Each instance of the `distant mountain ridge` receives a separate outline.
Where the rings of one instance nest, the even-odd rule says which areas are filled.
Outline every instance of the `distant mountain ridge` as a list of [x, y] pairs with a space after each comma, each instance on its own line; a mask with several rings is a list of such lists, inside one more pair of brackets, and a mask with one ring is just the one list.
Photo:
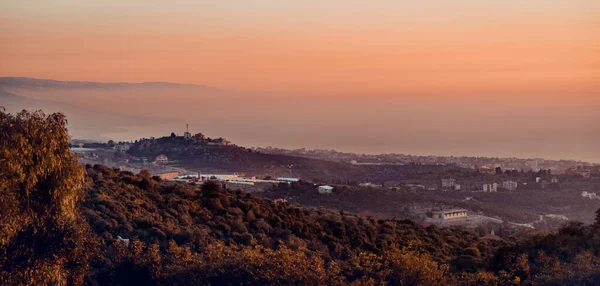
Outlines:
[[135, 87], [148, 87], [191, 88], [208, 89], [208, 87], [202, 85], [186, 84], [166, 82], [141, 82], [137, 83], [121, 82], [102, 82], [80, 81], [64, 81], [48, 79], [42, 79], [26, 77], [0, 77], [0, 89], [5, 88], [29, 88], [46, 89], [69, 88], [103, 88], [107, 89]]

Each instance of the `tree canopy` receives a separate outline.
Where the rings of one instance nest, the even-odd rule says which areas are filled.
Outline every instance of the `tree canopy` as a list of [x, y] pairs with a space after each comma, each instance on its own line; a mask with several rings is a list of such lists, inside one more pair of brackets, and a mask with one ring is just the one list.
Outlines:
[[84, 175], [82, 167], [78, 165], [77, 158], [69, 149], [70, 138], [66, 128], [67, 122], [65, 116], [59, 113], [47, 115], [40, 111], [35, 112], [23, 111], [13, 115], [0, 109], [0, 281], [4, 284], [64, 284], [81, 282], [87, 269], [88, 252], [85, 247], [89, 238], [87, 225], [80, 214], [78, 206], [83, 198], [82, 185]]

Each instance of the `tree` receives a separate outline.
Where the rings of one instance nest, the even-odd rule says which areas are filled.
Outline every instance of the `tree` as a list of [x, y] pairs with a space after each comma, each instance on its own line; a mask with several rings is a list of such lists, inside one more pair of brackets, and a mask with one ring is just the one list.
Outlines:
[[496, 169], [495, 167], [495, 174], [498, 175], [502, 175], [503, 171], [502, 171], [501, 167], [497, 167]]
[[596, 225], [600, 226], [600, 210], [599, 208], [596, 212], [596, 214], [595, 221]]
[[79, 212], [78, 206], [83, 197], [82, 186], [84, 175], [82, 166], [78, 164], [76, 155], [69, 150], [70, 140], [66, 127], [67, 122], [64, 115], [57, 113], [46, 115], [40, 111], [35, 112], [23, 111], [13, 115], [0, 109], [0, 284], [7, 285], [52, 285], [82, 284], [94, 241], [90, 235], [88, 224]]

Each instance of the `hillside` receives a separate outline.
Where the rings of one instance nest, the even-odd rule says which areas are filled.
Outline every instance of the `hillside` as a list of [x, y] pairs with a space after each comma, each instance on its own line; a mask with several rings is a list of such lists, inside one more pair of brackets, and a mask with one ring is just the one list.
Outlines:
[[[535, 282], [553, 284], [592, 284], [598, 281], [596, 267], [600, 265], [597, 227], [571, 224], [557, 233], [533, 238], [517, 244], [510, 244], [494, 239], [481, 239], [469, 232], [432, 226], [424, 227], [407, 220], [367, 219], [348, 213], [316, 208], [300, 208], [239, 192], [222, 189], [218, 184], [208, 183], [201, 188], [186, 184], [162, 182], [146, 173], [136, 175], [100, 166], [86, 168], [86, 198], [82, 209], [94, 232], [101, 239], [100, 248], [119, 250], [118, 236], [133, 239], [140, 251], [138, 258], [100, 254], [100, 262], [91, 278], [99, 282], [138, 281], [157, 279], [166, 283], [189, 283], [236, 284], [242, 281], [249, 284], [296, 284], [300, 281], [312, 281], [316, 283], [374, 285], [380, 283], [394, 285], [407, 279], [416, 279], [411, 285], [528, 285]], [[269, 266], [281, 280], [271, 280], [265, 272]], [[153, 258], [153, 253], [161, 253], [161, 258]]]
[[[180, 136], [151, 139], [143, 139], [135, 142], [127, 152], [128, 154], [139, 157], [147, 157], [151, 160], [160, 154], [165, 154], [176, 165], [192, 170], [198, 170], [208, 172], [241, 172], [256, 175], [289, 176], [300, 177], [307, 181], [316, 180], [324, 182], [333, 182], [337, 181], [350, 182], [370, 181], [383, 182], [393, 179], [414, 178], [424, 175], [435, 174], [458, 168], [453, 166], [417, 166], [413, 165], [399, 166], [361, 166], [316, 159], [282, 155], [266, 154], [233, 145], [214, 144], [211, 142], [225, 139], [198, 139], [186, 140]], [[202, 134], [196, 134], [193, 138], [204, 138]]]

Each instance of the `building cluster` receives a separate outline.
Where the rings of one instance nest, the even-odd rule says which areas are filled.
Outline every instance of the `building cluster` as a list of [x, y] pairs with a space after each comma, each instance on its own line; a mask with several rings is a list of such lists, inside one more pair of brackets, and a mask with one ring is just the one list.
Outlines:
[[494, 192], [497, 192], [500, 187], [509, 191], [513, 191], [517, 190], [518, 186], [518, 182], [510, 180], [502, 182], [501, 185], [495, 182], [485, 183], [481, 184], [467, 183], [463, 184], [459, 184], [456, 179], [452, 178], [441, 178], [441, 184], [442, 190], [468, 191]]
[[538, 171], [541, 169], [550, 170], [554, 173], [562, 173], [566, 170], [574, 166], [583, 165], [588, 165], [591, 163], [569, 160], [562, 160], [558, 161], [554, 160], [534, 159], [506, 158], [472, 157], [440, 156], [422, 156], [402, 154], [381, 154], [375, 155], [341, 152], [334, 150], [313, 149], [313, 150], [304, 148], [292, 150], [270, 147], [265, 148], [254, 148], [255, 151], [272, 154], [278, 154], [321, 159], [326, 160], [357, 165], [399, 165], [408, 164], [431, 165], [455, 165], [464, 168], [468, 168], [478, 170], [483, 173], [487, 173], [494, 174], [498, 166], [503, 171]]
[[[183, 136], [179, 136], [174, 133], [171, 134], [171, 136], [158, 138], [153, 137], [147, 138], [143, 138], [136, 142], [136, 147], [140, 150], [150, 149], [154, 145], [161, 142], [165, 142], [165, 140], [184, 141], [188, 141], [196, 144], [203, 145], [207, 145], [228, 146], [233, 145], [231, 141], [221, 137], [214, 139], [209, 138], [202, 133], [198, 133], [193, 135], [189, 132], [189, 128], [186, 124], [186, 130], [183, 134]], [[131, 145], [126, 147], [118, 147], [121, 148], [127, 148], [128, 151], [132, 146]]]
[[274, 180], [263, 179], [259, 179], [254, 176], [248, 177], [244, 177], [237, 174], [202, 174], [198, 173], [196, 174], [192, 174], [180, 175], [173, 178], [169, 178], [170, 181], [188, 182], [189, 183], [202, 184], [207, 181], [216, 181], [224, 184], [228, 189], [241, 190], [245, 192], [263, 192], [281, 183], [288, 184], [295, 182], [299, 182], [299, 178], [291, 178], [281, 177]]

